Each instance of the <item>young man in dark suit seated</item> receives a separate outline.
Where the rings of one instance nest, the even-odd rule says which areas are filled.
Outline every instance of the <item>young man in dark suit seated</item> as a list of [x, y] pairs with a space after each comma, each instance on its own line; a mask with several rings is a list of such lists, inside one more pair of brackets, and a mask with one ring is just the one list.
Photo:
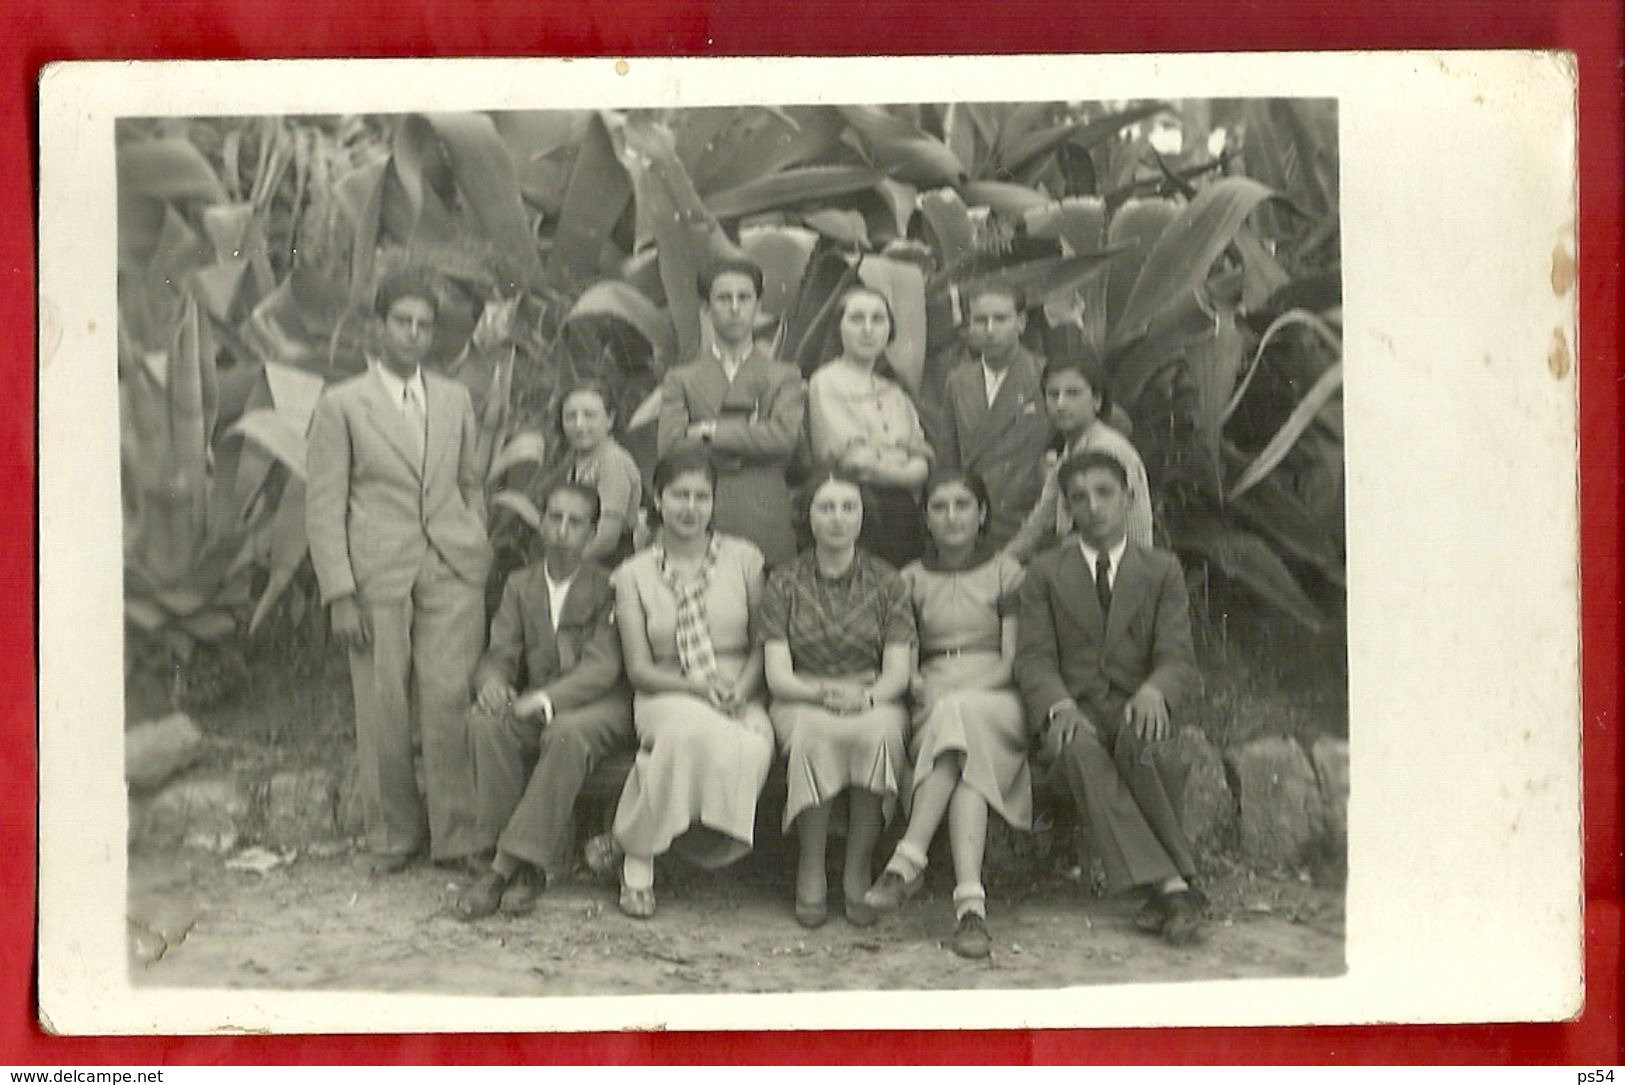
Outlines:
[[[630, 698], [623, 679], [619, 637], [613, 625], [613, 592], [606, 571], [580, 557], [595, 530], [600, 501], [594, 489], [565, 482], [552, 489], [544, 501], [539, 530], [544, 547], [543, 557], [509, 575], [491, 630], [490, 644], [475, 670], [475, 701], [470, 728], [474, 756], [479, 834], [496, 851], [489, 869], [459, 895], [455, 910], [464, 919], [482, 918], [498, 910], [517, 915], [529, 910], [547, 878], [567, 876], [571, 867], [570, 813], [582, 786], [598, 759], [634, 744]], [[524, 692], [516, 686], [523, 666]]]
[[1174, 944], [1187, 944], [1200, 938], [1205, 900], [1193, 884], [1196, 863], [1178, 817], [1185, 772], [1158, 749], [1171, 735], [1171, 710], [1198, 687], [1183, 571], [1174, 555], [1131, 542], [1126, 538], [1127, 484], [1124, 465], [1109, 454], [1092, 450], [1063, 463], [1057, 480], [1073, 515], [1077, 532], [1032, 561], [1022, 586], [1015, 677], [1045, 750], [1086, 820], [1093, 851], [1104, 863], [1109, 893], [1145, 886], [1152, 891], [1136, 922]]

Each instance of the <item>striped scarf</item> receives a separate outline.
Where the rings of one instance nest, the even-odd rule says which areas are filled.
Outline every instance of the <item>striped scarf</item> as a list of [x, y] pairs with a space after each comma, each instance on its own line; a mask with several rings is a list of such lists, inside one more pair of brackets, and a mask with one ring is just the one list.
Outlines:
[[656, 565], [660, 575], [676, 598], [675, 636], [679, 661], [684, 675], [708, 682], [714, 682], [718, 676], [716, 657], [707, 623], [705, 596], [718, 559], [719, 537], [713, 533], [697, 576], [688, 582], [680, 582], [673, 570], [668, 569], [666, 552], [662, 544], [657, 543], [654, 548]]

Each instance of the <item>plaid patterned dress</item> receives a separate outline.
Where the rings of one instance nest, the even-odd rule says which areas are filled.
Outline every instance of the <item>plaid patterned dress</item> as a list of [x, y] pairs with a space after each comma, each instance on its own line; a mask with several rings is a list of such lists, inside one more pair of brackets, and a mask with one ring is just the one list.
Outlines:
[[[879, 672], [885, 646], [914, 642], [915, 620], [907, 586], [892, 568], [859, 549], [847, 576], [833, 582], [820, 576], [810, 550], [771, 574], [758, 618], [761, 639], [787, 643], [796, 673], [805, 678], [840, 678], [867, 682]], [[908, 715], [902, 701], [879, 703], [867, 712], [840, 716], [805, 702], [774, 702], [769, 711], [780, 748], [787, 758], [787, 798], [782, 828], [787, 832], [801, 810], [829, 801], [851, 786], [882, 794], [889, 818], [895, 798], [905, 790], [910, 772], [906, 746]]]

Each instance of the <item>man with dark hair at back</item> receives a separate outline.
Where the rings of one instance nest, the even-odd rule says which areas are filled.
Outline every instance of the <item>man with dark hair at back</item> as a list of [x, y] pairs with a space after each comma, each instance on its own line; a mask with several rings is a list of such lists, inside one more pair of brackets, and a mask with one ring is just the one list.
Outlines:
[[1017, 287], [995, 280], [973, 285], [967, 293], [967, 343], [971, 357], [947, 375], [937, 443], [939, 465], [974, 471], [983, 478], [992, 498], [987, 535], [988, 542], [997, 549], [1012, 538], [1039, 497], [1043, 482], [1042, 460], [1052, 435], [1041, 388], [1042, 359], [1029, 352], [1019, 340], [1026, 324]]
[[594, 563], [582, 563], [582, 552], [593, 535], [600, 510], [596, 490], [568, 481], [553, 488], [544, 501], [539, 529], [544, 548], [542, 558], [509, 575], [491, 630], [490, 643], [475, 672], [476, 702], [471, 721], [482, 842], [496, 848], [490, 868], [458, 896], [455, 910], [465, 919], [478, 919], [501, 909], [511, 915], [529, 911], [539, 890], [571, 871], [570, 813], [584, 782], [599, 758], [634, 744], [630, 697], [622, 677], [620, 644], [613, 622], [613, 592], [607, 573]]
[[701, 356], [669, 371], [663, 384], [656, 447], [662, 457], [681, 441], [699, 441], [710, 450], [718, 472], [713, 521], [715, 530], [747, 539], [760, 549], [770, 567], [784, 563], [797, 553], [786, 474], [801, 435], [806, 402], [804, 382], [797, 368], [777, 361], [753, 336], [764, 280], [761, 268], [749, 260], [721, 259], [699, 278], [704, 312], [715, 336]]
[[[484, 586], [493, 558], [486, 531], [483, 478], [476, 452], [477, 428], [471, 401], [462, 384], [425, 370], [439, 308], [437, 284], [417, 272], [401, 272], [384, 279], [375, 296], [377, 357], [369, 357], [369, 371], [328, 388], [317, 404], [309, 433], [307, 459], [307, 527], [311, 557], [336, 640], [348, 650], [354, 696], [359, 791], [368, 851], [361, 866], [374, 875], [401, 870], [425, 845], [436, 862], [466, 861], [478, 850], [473, 803], [473, 771], [467, 741], [469, 682], [484, 632]], [[419, 794], [414, 765], [414, 734], [420, 736], [426, 797]]]
[[1151, 892], [1135, 923], [1176, 945], [1199, 939], [1205, 900], [1193, 884], [1196, 862], [1178, 817], [1186, 769], [1164, 755], [1174, 708], [1199, 685], [1191, 638], [1186, 587], [1176, 557], [1127, 539], [1127, 474], [1121, 462], [1108, 453], [1089, 450], [1061, 464], [1058, 479], [1078, 532], [1031, 561], [1021, 591], [1015, 676], [1032, 723], [1085, 820], [1094, 852], [1104, 862], [1109, 893], [1146, 886]]

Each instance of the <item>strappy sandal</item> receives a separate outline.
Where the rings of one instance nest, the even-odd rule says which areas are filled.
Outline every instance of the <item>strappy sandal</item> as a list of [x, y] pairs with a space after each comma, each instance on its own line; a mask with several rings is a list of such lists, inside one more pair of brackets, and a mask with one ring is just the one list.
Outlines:
[[608, 832], [594, 836], [587, 841], [584, 850], [584, 860], [589, 870], [600, 878], [616, 877], [625, 854]]

